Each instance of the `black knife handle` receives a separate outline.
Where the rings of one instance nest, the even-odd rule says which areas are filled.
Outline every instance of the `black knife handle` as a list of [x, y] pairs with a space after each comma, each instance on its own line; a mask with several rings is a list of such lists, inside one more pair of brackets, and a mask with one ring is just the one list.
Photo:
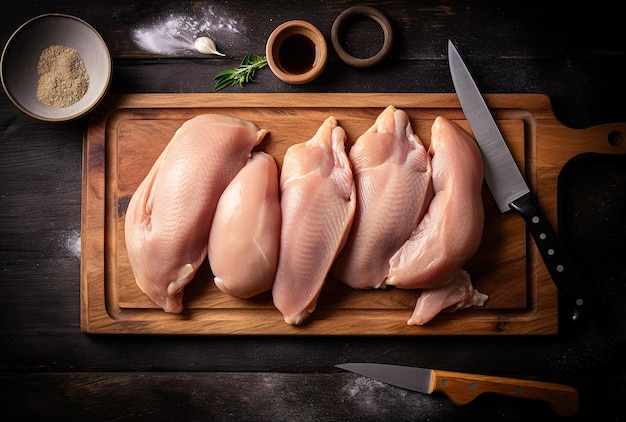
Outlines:
[[528, 193], [509, 204], [510, 208], [516, 211], [522, 215], [531, 233], [543, 260], [561, 296], [567, 305], [572, 307], [572, 321], [580, 320], [585, 301], [584, 288], [582, 278], [566, 248], [548, 221], [536, 205], [531, 193]]

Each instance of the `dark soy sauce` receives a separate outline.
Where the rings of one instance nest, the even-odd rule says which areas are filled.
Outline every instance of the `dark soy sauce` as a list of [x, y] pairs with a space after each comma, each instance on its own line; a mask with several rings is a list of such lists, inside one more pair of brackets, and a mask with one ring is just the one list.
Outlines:
[[287, 37], [281, 44], [279, 48], [279, 59], [281, 66], [286, 72], [294, 74], [301, 74], [310, 70], [315, 63], [317, 57], [317, 53], [315, 45], [309, 38], [301, 34], [294, 34]]

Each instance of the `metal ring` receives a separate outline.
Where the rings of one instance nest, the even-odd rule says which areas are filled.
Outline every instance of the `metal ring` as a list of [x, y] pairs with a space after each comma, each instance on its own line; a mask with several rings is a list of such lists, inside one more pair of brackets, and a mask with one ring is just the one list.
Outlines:
[[[393, 33], [391, 24], [387, 17], [380, 11], [370, 6], [356, 6], [348, 9], [341, 13], [334, 22], [331, 31], [331, 40], [334, 48], [337, 54], [343, 62], [351, 66], [359, 68], [368, 68], [378, 64], [387, 57], [391, 49], [393, 41]], [[340, 31], [347, 20], [354, 16], [364, 16], [375, 20], [381, 27], [383, 31], [383, 46], [377, 54], [367, 58], [358, 58], [351, 55], [345, 51], [340, 42]]]

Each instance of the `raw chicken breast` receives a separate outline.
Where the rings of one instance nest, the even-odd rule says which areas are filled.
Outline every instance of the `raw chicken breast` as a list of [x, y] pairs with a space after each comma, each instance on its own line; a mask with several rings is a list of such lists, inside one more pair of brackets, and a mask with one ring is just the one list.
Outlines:
[[406, 323], [410, 325], [424, 325], [441, 312], [451, 312], [473, 306], [483, 306], [488, 297], [473, 288], [469, 274], [465, 271], [459, 270], [450, 282], [444, 286], [423, 291], [418, 298], [414, 311], [411, 317]]
[[280, 250], [277, 272], [272, 291], [274, 303], [288, 324], [299, 325], [313, 312], [332, 263], [345, 242], [354, 216], [356, 201], [352, 172], [345, 148], [346, 133], [331, 115], [320, 127], [317, 132], [309, 141], [291, 146], [285, 154], [280, 179], [282, 219]]
[[387, 284], [402, 288], [437, 288], [449, 283], [467, 261], [474, 255], [481, 241], [484, 221], [484, 212], [481, 194], [483, 179], [483, 170], [481, 154], [475, 141], [456, 124], [443, 117], [438, 117], [431, 128], [432, 136], [429, 151], [432, 157], [434, 195], [423, 218], [409, 239], [389, 261], [390, 269]]
[[353, 166], [357, 195], [357, 206], [354, 221], [347, 243], [330, 271], [335, 278], [354, 288], [376, 288], [385, 286], [385, 279], [389, 271], [389, 259], [409, 237], [422, 216], [432, 195], [430, 158], [420, 139], [413, 131], [407, 113], [390, 105], [377, 118], [374, 124], [358, 138], [350, 151], [349, 157]]
[[184, 287], [191, 281], [206, 256], [210, 226], [218, 200], [224, 189], [246, 162], [254, 146], [258, 144], [268, 131], [258, 129], [254, 124], [228, 116], [206, 114], [197, 116], [185, 122], [176, 132], [132, 197], [127, 210], [125, 224], [125, 237], [129, 261], [138, 286], [146, 295], [166, 312], [180, 313], [183, 308], [182, 300]]
[[220, 197], [210, 230], [208, 249], [208, 259], [214, 275], [214, 282], [220, 290], [235, 297], [248, 298], [271, 289], [276, 273], [278, 259], [281, 218], [278, 184], [278, 169], [273, 156], [263, 152], [254, 152], [244, 167], [233, 179]]

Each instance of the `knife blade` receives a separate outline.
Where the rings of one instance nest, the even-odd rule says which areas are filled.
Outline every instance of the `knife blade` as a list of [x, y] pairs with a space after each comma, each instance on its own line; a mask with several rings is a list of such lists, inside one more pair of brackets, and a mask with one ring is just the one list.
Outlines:
[[454, 86], [462, 108], [483, 156], [484, 178], [502, 214], [513, 209], [523, 217], [543, 260], [560, 295], [572, 321], [581, 320], [583, 307], [586, 303], [586, 296], [581, 275], [563, 243], [538, 206], [523, 176], [519, 170], [500, 131], [482, 95], [453, 43], [448, 40], [448, 60]]
[[562, 416], [572, 416], [577, 413], [579, 400], [577, 389], [567, 385], [522, 379], [465, 373], [396, 365], [372, 363], [346, 363], [335, 365], [335, 367], [374, 379], [381, 382], [409, 390], [427, 394], [437, 393], [443, 393], [454, 403], [460, 406], [468, 404], [483, 393], [493, 393], [518, 398], [538, 400], [547, 402], [556, 413]]

